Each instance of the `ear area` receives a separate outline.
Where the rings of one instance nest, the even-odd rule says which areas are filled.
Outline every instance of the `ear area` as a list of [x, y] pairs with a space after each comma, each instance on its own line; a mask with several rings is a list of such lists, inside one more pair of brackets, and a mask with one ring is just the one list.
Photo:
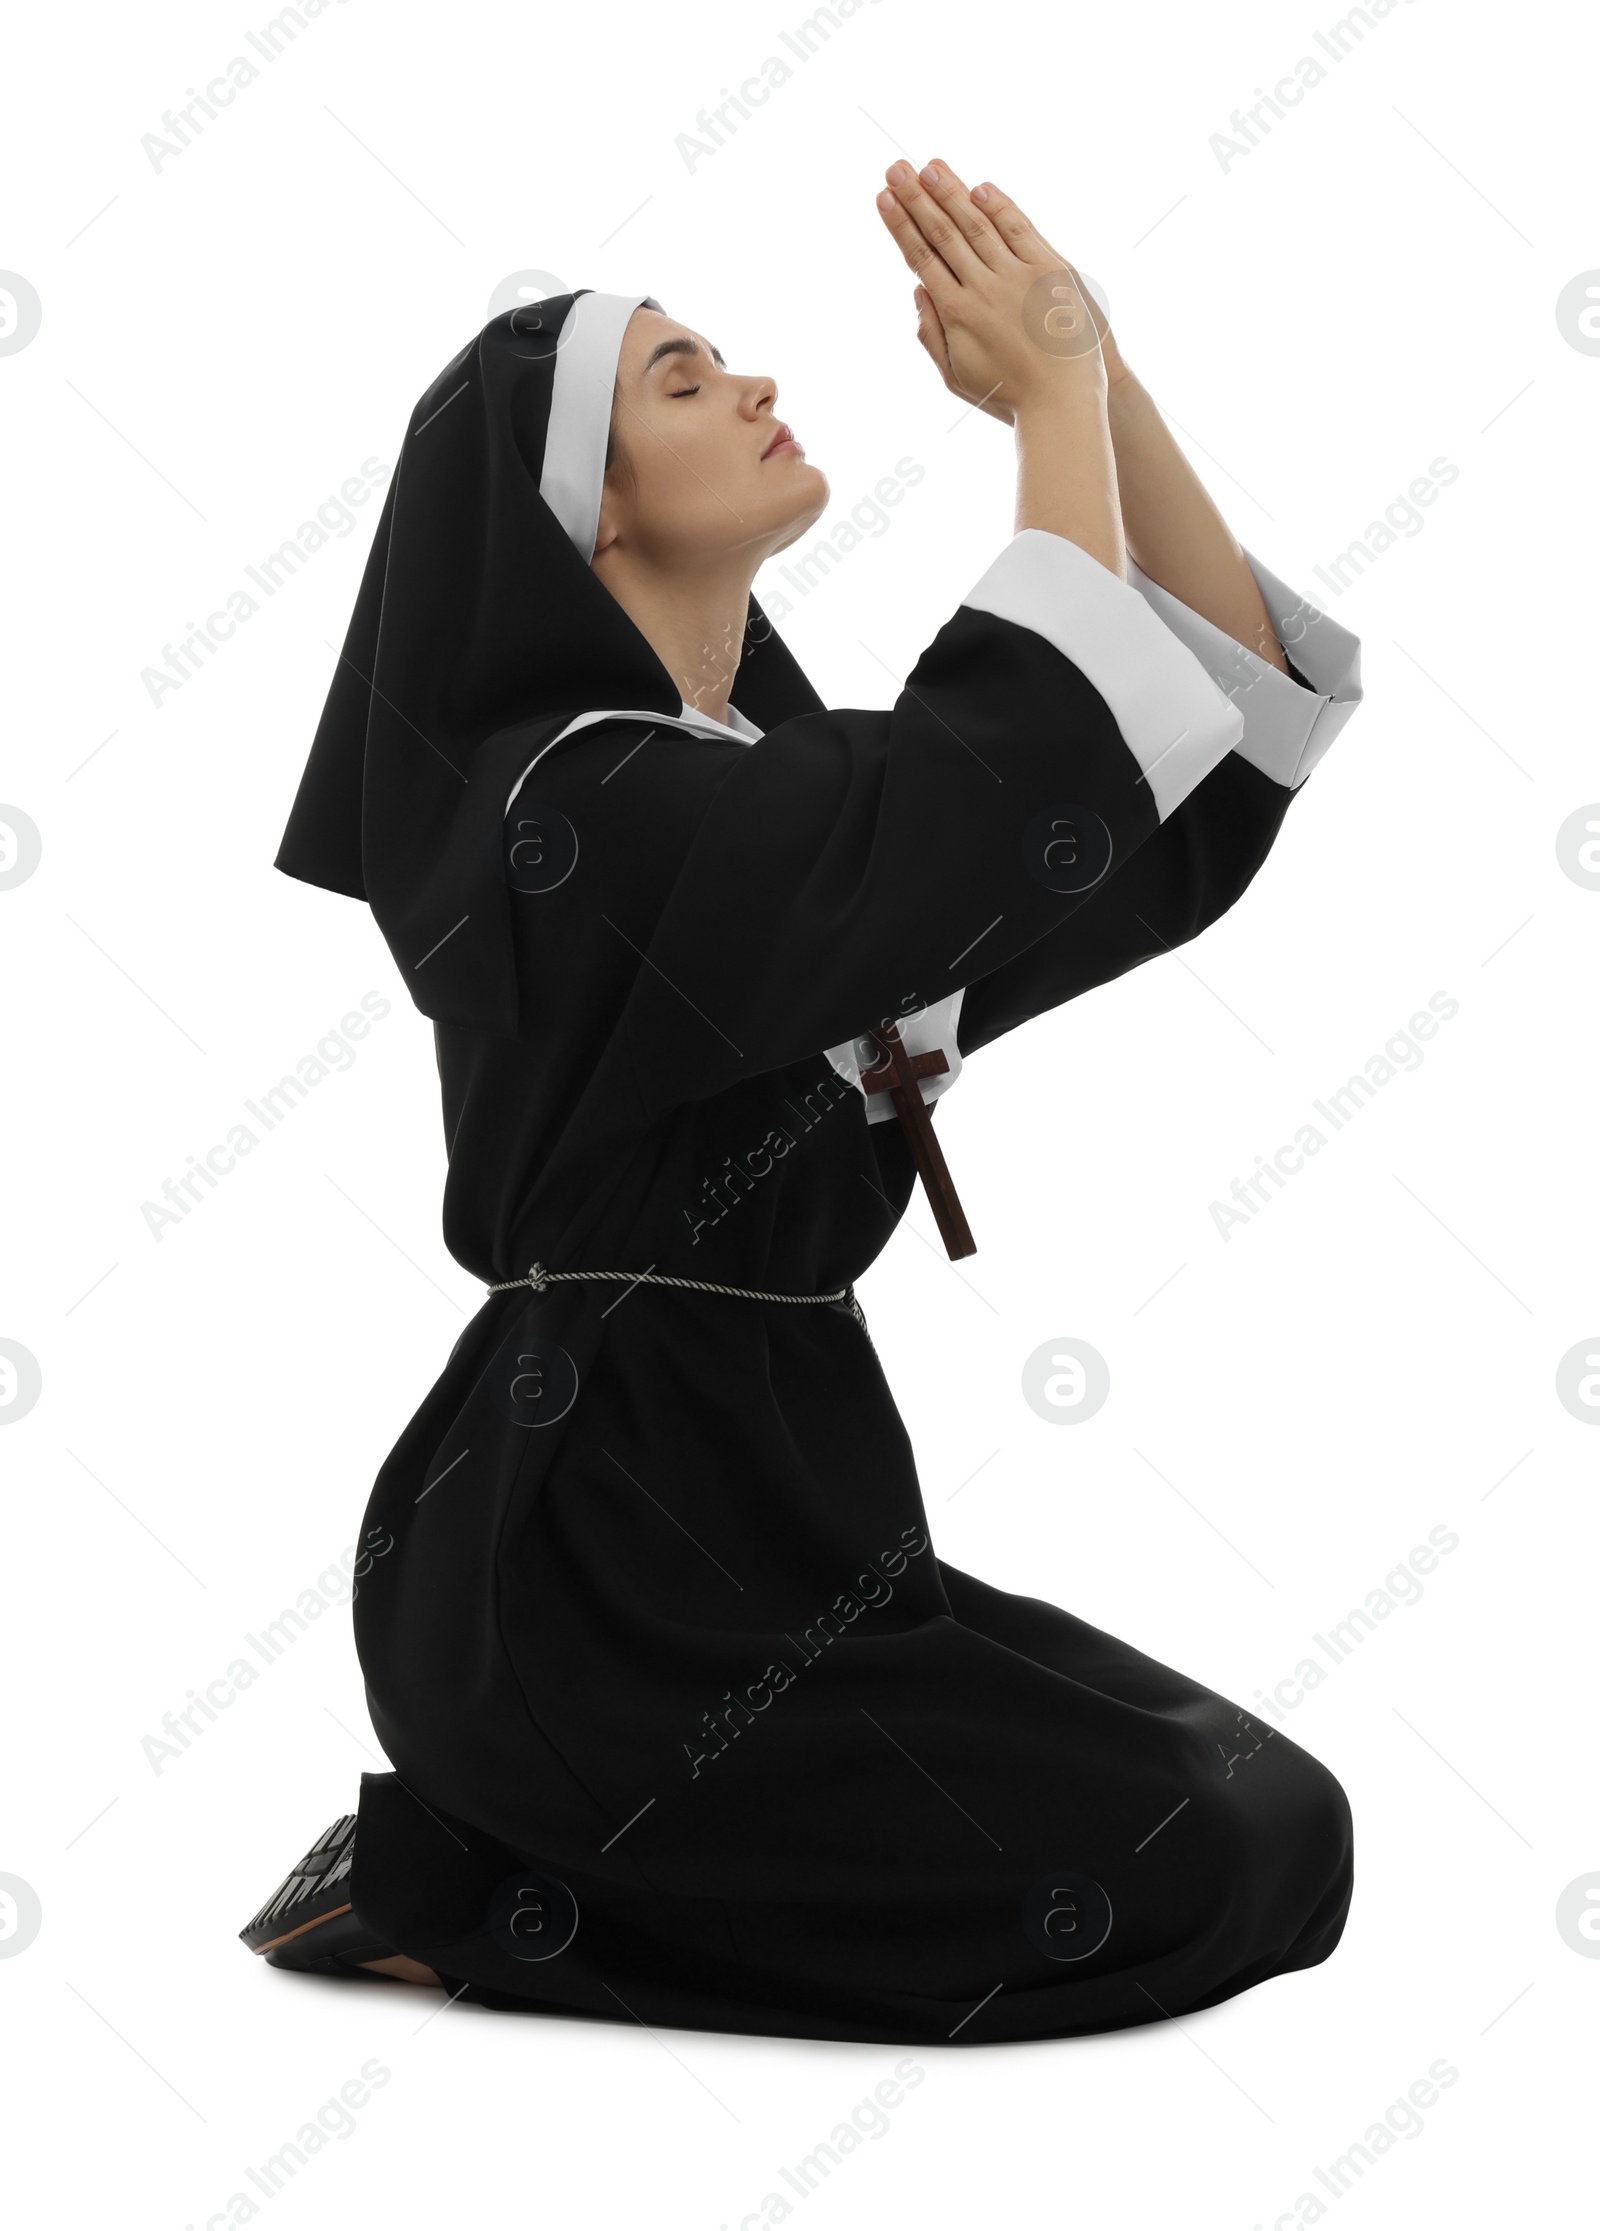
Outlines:
[[617, 540], [625, 522], [626, 510], [634, 491], [635, 482], [631, 461], [617, 433], [617, 423], [614, 403], [610, 433], [608, 437], [592, 561]]
[[603, 484], [597, 521], [594, 548], [591, 554], [591, 564], [618, 540], [623, 524], [624, 500], [620, 492], [614, 486], [613, 474], [608, 473]]

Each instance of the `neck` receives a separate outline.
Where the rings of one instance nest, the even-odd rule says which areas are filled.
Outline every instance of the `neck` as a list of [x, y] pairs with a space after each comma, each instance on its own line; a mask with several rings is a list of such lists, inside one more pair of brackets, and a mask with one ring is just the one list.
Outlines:
[[592, 570], [649, 642], [691, 710], [725, 721], [742, 651], [755, 569], [742, 554], [731, 554], [700, 570], [679, 569], [669, 574], [614, 543], [592, 560]]

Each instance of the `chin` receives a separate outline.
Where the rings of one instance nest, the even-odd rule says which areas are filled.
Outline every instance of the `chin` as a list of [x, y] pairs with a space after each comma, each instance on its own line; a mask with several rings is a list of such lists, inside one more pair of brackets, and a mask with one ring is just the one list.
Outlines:
[[787, 548], [819, 520], [827, 507], [831, 493], [829, 481], [820, 469], [805, 462], [795, 476], [788, 522], [782, 530], [782, 539], [774, 544], [772, 555]]

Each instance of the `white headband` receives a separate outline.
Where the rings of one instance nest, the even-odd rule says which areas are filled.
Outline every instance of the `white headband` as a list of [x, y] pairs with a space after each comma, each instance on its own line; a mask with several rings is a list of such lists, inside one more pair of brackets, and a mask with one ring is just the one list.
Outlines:
[[558, 341], [540, 491], [586, 564], [592, 560], [597, 534], [614, 388], [623, 337], [632, 312], [640, 306], [661, 310], [654, 298], [587, 292], [575, 297]]

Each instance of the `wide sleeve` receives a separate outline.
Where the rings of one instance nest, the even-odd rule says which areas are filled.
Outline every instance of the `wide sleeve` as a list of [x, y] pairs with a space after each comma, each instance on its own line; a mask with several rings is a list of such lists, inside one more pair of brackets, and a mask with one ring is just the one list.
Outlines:
[[568, 819], [601, 917], [637, 958], [623, 1024], [644, 1115], [710, 1095], [933, 1004], [987, 970], [1002, 968], [1070, 919], [1099, 884], [1116, 881], [1243, 735], [1243, 713], [1141, 594], [1064, 537], [1026, 529], [999, 554], [921, 656], [891, 710], [808, 712], [747, 745], [662, 734], [601, 783], [583, 746], [552, 755], [545, 802]]
[[1246, 549], [1245, 554], [1293, 675], [1286, 676], [1179, 601], [1130, 562], [1130, 585], [1238, 710], [1243, 725], [1233, 748], [1214, 765], [1120, 873], [1095, 890], [1059, 932], [1048, 933], [1024, 953], [970, 981], [957, 1008], [951, 1064], [1029, 1019], [1196, 937], [1240, 897], [1264, 862], [1295, 796], [1362, 699], [1358, 637], [1300, 596]]

